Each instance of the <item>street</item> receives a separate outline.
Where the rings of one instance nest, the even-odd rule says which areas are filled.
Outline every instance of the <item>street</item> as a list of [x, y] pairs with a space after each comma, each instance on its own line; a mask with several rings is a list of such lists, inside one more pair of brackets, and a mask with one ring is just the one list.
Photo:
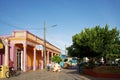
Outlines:
[[0, 79], [1, 80], [120, 80], [120, 79], [116, 79], [104, 78], [97, 78], [86, 75], [81, 73], [82, 74], [78, 74], [76, 70], [77, 69], [63, 69], [62, 72], [56, 72], [41, 70], [33, 71], [25, 72], [17, 76], [9, 78]]

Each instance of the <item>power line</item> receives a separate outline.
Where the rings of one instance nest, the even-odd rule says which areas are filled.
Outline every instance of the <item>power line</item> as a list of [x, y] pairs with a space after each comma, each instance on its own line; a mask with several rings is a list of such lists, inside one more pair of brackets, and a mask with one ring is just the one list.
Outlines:
[[12, 24], [9, 23], [0, 19], [0, 23], [1, 23], [10, 27], [12, 27], [18, 29], [24, 29], [22, 28], [21, 28]]
[[7, 22], [0, 19], [0, 23], [1, 23], [10, 27], [11, 27], [22, 30], [41, 30], [39, 29], [43, 30], [43, 28], [21, 28], [17, 26]]

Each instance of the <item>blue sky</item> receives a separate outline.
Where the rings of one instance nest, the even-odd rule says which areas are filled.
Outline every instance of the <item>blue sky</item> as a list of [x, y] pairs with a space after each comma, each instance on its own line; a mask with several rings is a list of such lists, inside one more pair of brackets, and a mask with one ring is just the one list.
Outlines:
[[[109, 28], [117, 27], [120, 31], [120, 0], [0, 0], [0, 36], [2, 35], [11, 34], [12, 31], [21, 29], [22, 30], [27, 30], [40, 37], [43, 38], [43, 24], [45, 20], [46, 22], [47, 31], [46, 35], [47, 41], [51, 42], [53, 44], [58, 47], [63, 51], [64, 51], [65, 47], [65, 45], [68, 46], [72, 44], [72, 36], [79, 32], [85, 28], [89, 28], [94, 27], [99, 24], [102, 28], [103, 27], [107, 24], [111, 27]], [[53, 28], [50, 26], [58, 24], [57, 25], [57, 26]], [[36, 28], [41, 28], [39, 29], [34, 29]]]

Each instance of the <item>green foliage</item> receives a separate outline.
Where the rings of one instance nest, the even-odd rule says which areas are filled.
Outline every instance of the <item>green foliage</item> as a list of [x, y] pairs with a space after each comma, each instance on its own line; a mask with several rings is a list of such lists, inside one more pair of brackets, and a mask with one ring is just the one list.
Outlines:
[[77, 54], [77, 49], [76, 49], [72, 46], [68, 47], [67, 46], [68, 54], [68, 55], [74, 57], [78, 57], [76, 56]]
[[[113, 54], [118, 55], [120, 52], [120, 47], [119, 32], [116, 28], [110, 29], [112, 30], [109, 30], [109, 26], [107, 24], [105, 27], [95, 26], [97, 27], [90, 28], [86, 28], [82, 31], [80, 33], [76, 34], [72, 37], [73, 44], [69, 47], [67, 48], [68, 52], [68, 55], [72, 56], [83, 57], [92, 57], [101, 56], [105, 57], [109, 54]], [[111, 56], [114, 57], [116, 56]], [[117, 55], [116, 57], [118, 57]]]
[[63, 60], [59, 57], [61, 56], [55, 55], [51, 58], [52, 60], [52, 62], [59, 63], [61, 63], [59, 62]]
[[106, 54], [106, 58], [111, 60], [115, 60], [118, 56], [119, 55], [115, 54], [109, 53], [111, 54]]

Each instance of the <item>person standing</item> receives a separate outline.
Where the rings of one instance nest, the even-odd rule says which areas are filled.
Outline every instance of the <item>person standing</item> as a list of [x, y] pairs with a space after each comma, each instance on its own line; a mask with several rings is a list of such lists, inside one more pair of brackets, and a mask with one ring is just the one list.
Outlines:
[[15, 67], [13, 67], [14, 62], [10, 59], [9, 60], [9, 70], [11, 70]]

